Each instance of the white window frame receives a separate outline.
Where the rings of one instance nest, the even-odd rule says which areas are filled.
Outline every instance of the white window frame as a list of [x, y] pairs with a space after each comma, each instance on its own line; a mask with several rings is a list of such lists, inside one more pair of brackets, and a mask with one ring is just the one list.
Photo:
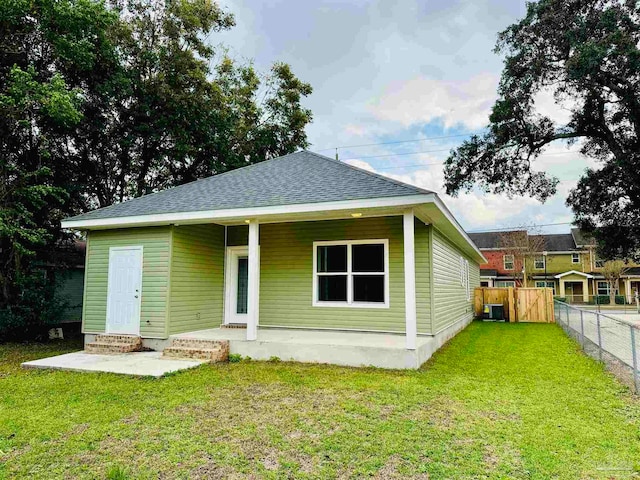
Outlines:
[[535, 281], [535, 287], [538, 288], [551, 288], [553, 291], [554, 296], [555, 294], [555, 282], [551, 281]]
[[511, 287], [515, 288], [515, 281], [513, 280], [495, 280], [494, 283], [494, 287], [499, 288], [506, 288]]
[[[322, 241], [313, 242], [313, 287], [312, 306], [317, 307], [382, 308], [390, 308], [389, 287], [389, 244], [388, 239], [367, 239], [362, 240]], [[384, 251], [384, 272], [352, 272], [352, 245], [382, 244]], [[357, 302], [353, 301], [353, 277], [360, 275], [384, 275], [384, 302]], [[347, 245], [347, 272], [317, 272], [317, 248], [320, 246], [340, 246]], [[343, 276], [347, 276], [347, 302], [333, 301], [320, 301], [318, 298], [318, 278], [321, 276]]]
[[580, 254], [578, 253], [572, 253], [572, 260], [571, 260], [573, 264], [579, 264], [580, 262]]
[[[534, 256], [534, 269], [539, 270], [544, 270], [545, 268], [546, 262], [546, 258], [544, 255], [540, 255], [538, 256]], [[540, 257], [542, 260], [542, 267], [538, 266], [539, 261]]]
[[[504, 270], [514, 270], [515, 268], [515, 257], [514, 255], [510, 255], [506, 254], [504, 255], [503, 256], [503, 264]], [[507, 268], [507, 258], [510, 257], [511, 259], [509, 263], [511, 264], [511, 268]]]
[[[611, 287], [608, 281], [597, 281], [596, 284], [596, 295], [599, 296], [609, 296], [611, 292]], [[606, 289], [606, 293], [601, 293], [601, 289], [600, 284], [605, 284]]]

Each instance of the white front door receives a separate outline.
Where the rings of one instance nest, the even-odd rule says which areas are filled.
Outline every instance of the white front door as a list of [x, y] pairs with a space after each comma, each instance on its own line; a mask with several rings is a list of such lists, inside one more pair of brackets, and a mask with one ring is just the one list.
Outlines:
[[132, 246], [130, 247], [112, 247], [109, 252], [106, 333], [113, 334], [129, 334], [138, 335], [140, 331], [140, 313], [142, 281], [142, 270], [143, 250], [142, 246]]
[[225, 324], [247, 324], [248, 299], [248, 247], [228, 247], [227, 251], [226, 272], [226, 283]]

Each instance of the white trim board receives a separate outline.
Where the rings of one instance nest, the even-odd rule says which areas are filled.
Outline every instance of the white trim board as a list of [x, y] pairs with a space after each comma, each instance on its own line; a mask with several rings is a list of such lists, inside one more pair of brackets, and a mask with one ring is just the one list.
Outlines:
[[[179, 222], [196, 222], [201, 221], [205, 224], [207, 220], [230, 221], [237, 219], [242, 222], [245, 218], [274, 215], [321, 212], [365, 208], [375, 208], [414, 205], [425, 203], [435, 203], [436, 194], [416, 194], [416, 195], [330, 202], [324, 202], [244, 208], [181, 212], [158, 214], [116, 217], [81, 220], [66, 219], [61, 222], [62, 228], [75, 229], [112, 228], [169, 224]], [[264, 223], [261, 218], [260, 223]]]
[[594, 278], [594, 276], [586, 273], [577, 271], [575, 270], [570, 270], [572, 271], [565, 272], [554, 276], [554, 278], [560, 279], [566, 276], [573, 274], [575, 274], [586, 277], [588, 279]]

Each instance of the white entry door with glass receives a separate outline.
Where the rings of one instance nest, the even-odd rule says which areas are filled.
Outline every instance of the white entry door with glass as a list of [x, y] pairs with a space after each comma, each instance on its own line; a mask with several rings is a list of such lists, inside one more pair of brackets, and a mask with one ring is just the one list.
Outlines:
[[243, 246], [241, 247], [227, 247], [226, 270], [226, 277], [225, 282], [226, 286], [225, 313], [225, 324], [246, 324], [247, 322], [249, 288], [248, 281], [248, 248]]

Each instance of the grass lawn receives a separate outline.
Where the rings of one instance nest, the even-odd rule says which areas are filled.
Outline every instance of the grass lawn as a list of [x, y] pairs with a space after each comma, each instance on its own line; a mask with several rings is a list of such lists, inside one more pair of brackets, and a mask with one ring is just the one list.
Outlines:
[[247, 478], [332, 478], [336, 477], [417, 478], [631, 478], [640, 470], [640, 402], [604, 371], [602, 366], [583, 355], [556, 325], [473, 323], [417, 373], [268, 362], [245, 362], [205, 366], [161, 379], [132, 378], [124, 376], [20, 369], [19, 362], [77, 349], [74, 344], [30, 345], [0, 345], [0, 478]]

